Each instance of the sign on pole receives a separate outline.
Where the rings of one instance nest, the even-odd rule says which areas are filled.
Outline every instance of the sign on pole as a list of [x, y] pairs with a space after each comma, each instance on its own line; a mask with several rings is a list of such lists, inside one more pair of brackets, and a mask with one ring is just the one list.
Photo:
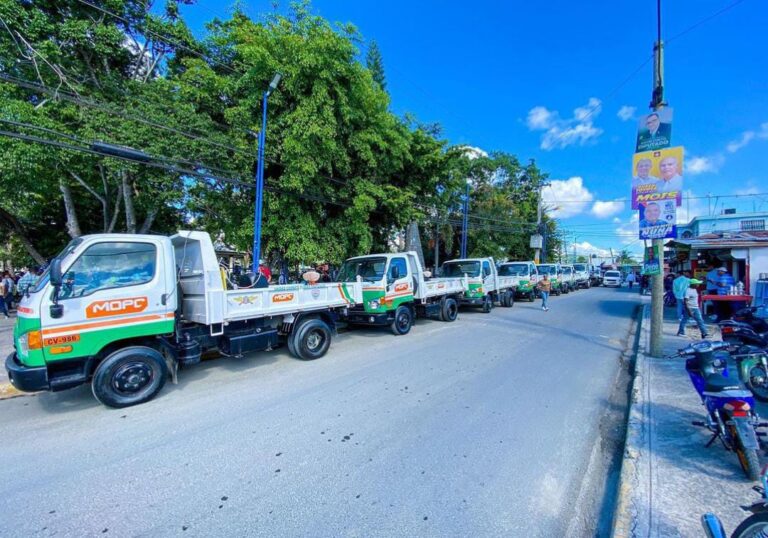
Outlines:
[[668, 200], [674, 200], [677, 206], [681, 206], [683, 186], [683, 158], [684, 150], [682, 146], [639, 153], [635, 153], [633, 157], [632, 202], [632, 209], [639, 209], [640, 204], [652, 201], [656, 202]]
[[677, 237], [676, 220], [676, 207], [674, 199], [664, 201], [652, 201], [641, 203], [639, 207], [639, 238], [646, 240], [673, 238]]
[[661, 245], [655, 245], [644, 247], [644, 252], [643, 275], [656, 275], [661, 274], [662, 269], [662, 260]]
[[667, 148], [671, 145], [672, 123], [673, 109], [668, 107], [648, 114], [639, 118], [635, 152], [642, 152], [660, 149]]

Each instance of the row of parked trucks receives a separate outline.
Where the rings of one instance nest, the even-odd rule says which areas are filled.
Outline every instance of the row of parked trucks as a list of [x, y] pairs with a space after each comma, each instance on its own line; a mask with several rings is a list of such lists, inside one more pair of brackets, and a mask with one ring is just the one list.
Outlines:
[[20, 391], [59, 391], [90, 382], [94, 397], [109, 407], [123, 407], [148, 401], [160, 391], [169, 377], [176, 382], [178, 369], [199, 363], [203, 355], [211, 351], [233, 357], [286, 345], [292, 355], [305, 361], [320, 358], [326, 353], [339, 323], [350, 325], [388, 326], [396, 336], [407, 334], [417, 316], [454, 322], [461, 306], [475, 306], [487, 313], [495, 306], [512, 307], [516, 296], [534, 300], [537, 282], [544, 272], [551, 276], [556, 294], [591, 285], [580, 266], [510, 262], [497, 265], [492, 258], [457, 259], [444, 263], [437, 278], [424, 270], [415, 252], [375, 254], [351, 258], [342, 265], [337, 282], [270, 286], [262, 278], [243, 286], [220, 267], [209, 234], [185, 231], [170, 237], [149, 235], [103, 234], [76, 238], [67, 246], [20, 302], [14, 333], [14, 351], [5, 361], [11, 383]]

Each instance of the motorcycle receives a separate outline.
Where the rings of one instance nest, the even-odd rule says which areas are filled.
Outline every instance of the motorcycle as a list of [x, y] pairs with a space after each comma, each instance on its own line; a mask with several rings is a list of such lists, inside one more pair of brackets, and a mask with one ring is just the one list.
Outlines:
[[694, 421], [693, 425], [700, 426], [708, 429], [713, 434], [705, 447], [710, 447], [718, 438], [726, 450], [735, 452], [743, 470], [750, 480], [757, 480], [760, 474], [758, 434], [755, 429], [768, 425], [760, 422], [755, 410], [754, 396], [739, 380], [729, 376], [728, 363], [727, 342], [700, 341], [681, 349], [667, 359], [686, 358], [685, 367], [691, 381], [707, 410], [706, 421]]
[[[761, 499], [748, 506], [743, 506], [742, 509], [752, 514], [740, 523], [731, 536], [731, 538], [746, 538], [761, 537], [768, 538], [768, 493], [768, 466], [766, 466], [761, 473], [761, 486], [754, 486], [753, 489], [761, 494]], [[707, 513], [701, 516], [701, 522], [706, 534], [710, 538], [726, 538], [726, 534], [721, 521], [717, 516], [711, 513]]]
[[750, 306], [740, 309], [734, 314], [730, 320], [723, 320], [718, 323], [724, 340], [743, 343], [760, 347], [768, 347], [768, 321], [761, 317], [755, 315], [759, 307]]
[[730, 355], [735, 361], [739, 379], [745, 384], [753, 394], [757, 400], [764, 402], [768, 402], [768, 353], [766, 349], [748, 345], [739, 345], [730, 348]]

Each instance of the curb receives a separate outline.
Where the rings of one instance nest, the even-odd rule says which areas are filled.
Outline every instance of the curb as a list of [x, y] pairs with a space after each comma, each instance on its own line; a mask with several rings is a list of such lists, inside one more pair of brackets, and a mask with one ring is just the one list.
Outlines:
[[0, 400], [3, 400], [18, 397], [31, 395], [31, 393], [22, 392], [16, 389], [13, 385], [9, 383], [0, 383]]
[[[636, 339], [635, 368], [630, 395], [630, 405], [627, 417], [627, 431], [611, 535], [616, 538], [627, 538], [646, 535], [639, 527], [645, 527], [640, 523], [642, 514], [650, 512], [650, 507], [642, 503], [636, 494], [639, 483], [640, 467], [645, 444], [646, 433], [645, 408], [647, 404], [644, 397], [645, 352], [648, 348], [650, 333], [650, 325], [649, 321], [650, 311], [649, 305], [644, 305], [640, 316]], [[641, 521], [647, 521], [644, 516]]]

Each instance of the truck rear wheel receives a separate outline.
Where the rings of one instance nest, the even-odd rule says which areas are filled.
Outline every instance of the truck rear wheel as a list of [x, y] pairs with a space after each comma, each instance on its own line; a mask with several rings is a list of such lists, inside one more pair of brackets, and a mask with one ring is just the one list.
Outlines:
[[121, 408], [143, 403], [153, 398], [164, 386], [168, 372], [165, 360], [159, 352], [154, 349], [143, 346], [134, 346], [115, 351], [100, 363], [95, 372], [91, 383], [94, 396], [101, 403], [112, 408]]
[[482, 312], [485, 313], [490, 313], [493, 307], [493, 301], [490, 295], [486, 295], [483, 302], [482, 307]]
[[410, 331], [413, 321], [413, 315], [410, 309], [404, 305], [400, 305], [395, 312], [394, 319], [391, 324], [390, 327], [394, 335], [405, 335]]
[[441, 311], [441, 320], [448, 322], [452, 322], [456, 320], [458, 315], [458, 304], [455, 298], [451, 297], [447, 297], [443, 303]]
[[296, 357], [303, 360], [313, 360], [323, 357], [329, 348], [332, 336], [331, 331], [327, 324], [320, 319], [315, 318], [304, 320], [296, 327], [291, 336], [292, 344], [289, 348]]

